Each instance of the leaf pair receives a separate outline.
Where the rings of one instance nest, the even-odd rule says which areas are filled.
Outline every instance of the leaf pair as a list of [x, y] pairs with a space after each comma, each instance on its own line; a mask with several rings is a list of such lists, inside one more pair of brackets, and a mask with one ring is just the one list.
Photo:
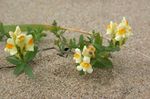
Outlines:
[[36, 46], [34, 49], [34, 52], [27, 52], [25, 56], [24, 55], [23, 59], [21, 59], [15, 56], [10, 56], [6, 58], [8, 62], [12, 63], [12, 64], [16, 65], [16, 67], [14, 71], [14, 74], [18, 76], [20, 74], [24, 72], [31, 78], [35, 77], [34, 76], [32, 70], [33, 69], [29, 66], [29, 62], [31, 62], [36, 55], [38, 51], [38, 49]]
[[32, 69], [27, 63], [20, 59], [15, 56], [10, 56], [6, 58], [8, 62], [12, 63], [12, 64], [16, 65], [14, 72], [14, 74], [18, 76], [20, 74], [24, 72], [31, 78], [35, 77], [33, 75]]

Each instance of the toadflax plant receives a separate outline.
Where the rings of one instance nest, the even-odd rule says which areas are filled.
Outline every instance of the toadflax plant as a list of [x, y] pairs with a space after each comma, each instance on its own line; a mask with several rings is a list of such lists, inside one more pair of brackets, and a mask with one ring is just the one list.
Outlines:
[[7, 43], [5, 49], [3, 49], [11, 55], [6, 58], [8, 62], [12, 63], [12, 64], [16, 65], [16, 67], [14, 71], [14, 74], [18, 75], [24, 72], [30, 77], [33, 77], [32, 69], [29, 65], [29, 63], [35, 56], [37, 52], [37, 47], [35, 47], [34, 42], [33, 36], [29, 34], [29, 35], [26, 34], [21, 32], [20, 28], [18, 27], [20, 26], [17, 26], [15, 32], [11, 32], [11, 31], [9, 32], [10, 38], [7, 39]]
[[[111, 22], [107, 27], [107, 32], [106, 34], [110, 35], [111, 38], [108, 40], [108, 44], [106, 45], [103, 44], [103, 36], [99, 33], [94, 31], [91, 33], [87, 35], [90, 35], [86, 38], [83, 37], [83, 35], [81, 35], [78, 42], [77, 41], [75, 38], [71, 39], [67, 41], [67, 40], [63, 35], [67, 29], [60, 28], [57, 24], [54, 24], [52, 30], [51, 28], [51, 32], [56, 36], [56, 39], [60, 42], [55, 44], [59, 47], [59, 48], [61, 52], [65, 50], [64, 49], [65, 47], [69, 48], [70, 50], [75, 49], [74, 52], [73, 58], [75, 61], [77, 70], [82, 74], [92, 73], [95, 67], [96, 68], [112, 68], [113, 66], [111, 59], [111, 53], [117, 51], [119, 51], [122, 45], [124, 45], [129, 36], [132, 35], [131, 28], [124, 16], [123, 19], [119, 24]], [[61, 49], [60, 46], [66, 46]], [[62, 31], [63, 29], [63, 33]]]
[[[24, 72], [31, 77], [33, 77], [32, 69], [29, 65], [37, 53], [38, 49], [37, 45], [46, 34], [42, 32], [44, 31], [49, 31], [55, 35], [54, 42], [54, 44], [58, 47], [60, 54], [58, 55], [62, 56], [67, 55], [71, 53], [73, 53], [73, 61], [74, 59], [76, 65], [76, 69], [81, 73], [79, 74], [86, 74], [91, 73], [93, 72], [95, 68], [112, 68], [113, 64], [111, 60], [111, 53], [116, 51], [120, 51], [121, 47], [125, 44], [128, 38], [132, 35], [131, 28], [127, 20], [123, 17], [122, 21], [118, 24], [114, 22], [111, 21], [109, 25], [107, 26], [106, 33], [110, 38], [103, 37], [100, 32], [93, 31], [89, 33], [89, 32], [82, 31], [70, 28], [67, 28], [59, 26], [58, 25], [56, 21], [54, 21], [52, 25], [32, 24], [20, 25], [16, 27], [16, 25], [5, 25], [1, 23], [0, 24], [0, 40], [5, 40], [2, 38], [8, 38], [5, 50], [7, 52], [11, 54], [7, 58], [8, 61], [16, 66], [14, 72], [14, 74], [18, 75]], [[69, 39], [64, 36], [65, 31], [69, 31], [82, 33], [87, 35], [89, 36], [85, 36], [81, 35], [77, 41], [77, 38], [73, 38]], [[104, 39], [105, 39], [109, 42], [105, 43], [104, 43]], [[8, 34], [8, 31], [15, 31], [13, 32], [9, 32]], [[48, 48], [46, 49], [50, 49], [52, 48]], [[20, 31], [22, 30], [23, 32]]]
[[[129, 36], [132, 35], [131, 28], [126, 19], [124, 17], [123, 19], [119, 25], [115, 24], [117, 23], [110, 22], [110, 23], [107, 28], [107, 34], [111, 35], [111, 40], [109, 41], [107, 46], [103, 45], [103, 37], [98, 33], [93, 32], [93, 33], [89, 38], [88, 36], [89, 41], [87, 41], [88, 43], [87, 42], [88, 47], [84, 46], [84, 48], [82, 49], [76, 48], [75, 51], [74, 58], [73, 58], [76, 62], [77, 66], [77, 70], [80, 71], [84, 72], [85, 74], [87, 73], [91, 73], [93, 72], [93, 68], [112, 68], [113, 65], [110, 59], [110, 56], [111, 52], [118, 51], [119, 51], [121, 46], [125, 43]], [[84, 50], [82, 52], [82, 54], [80, 50]]]

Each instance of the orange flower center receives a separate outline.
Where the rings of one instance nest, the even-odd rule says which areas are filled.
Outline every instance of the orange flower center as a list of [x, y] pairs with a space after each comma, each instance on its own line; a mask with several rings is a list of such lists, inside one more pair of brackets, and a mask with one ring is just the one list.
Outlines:
[[124, 29], [119, 29], [118, 34], [120, 35], [124, 35], [126, 33], [126, 29], [122, 28]]
[[76, 58], [80, 58], [80, 54], [79, 53], [75, 53], [74, 56]]
[[33, 39], [31, 38], [28, 43], [30, 45], [34, 44], [33, 43]]
[[88, 48], [89, 51], [91, 51], [95, 52], [95, 48], [91, 45], [89, 45]]
[[91, 65], [89, 63], [83, 62], [82, 61], [81, 66], [86, 69], [87, 69], [91, 67]]
[[11, 49], [15, 46], [12, 44], [6, 44], [6, 48]]
[[20, 41], [21, 43], [25, 38], [25, 36], [23, 35], [18, 38]]

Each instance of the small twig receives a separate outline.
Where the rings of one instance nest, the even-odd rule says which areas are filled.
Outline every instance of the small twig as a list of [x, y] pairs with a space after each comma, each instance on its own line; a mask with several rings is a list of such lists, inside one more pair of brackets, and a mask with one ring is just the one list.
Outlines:
[[17, 66], [14, 65], [9, 65], [11, 66], [4, 67], [0, 67], [0, 69], [9, 68], [13, 68]]
[[57, 49], [54, 47], [48, 47], [50, 48], [45, 48], [38, 51], [48, 51], [46, 50]]

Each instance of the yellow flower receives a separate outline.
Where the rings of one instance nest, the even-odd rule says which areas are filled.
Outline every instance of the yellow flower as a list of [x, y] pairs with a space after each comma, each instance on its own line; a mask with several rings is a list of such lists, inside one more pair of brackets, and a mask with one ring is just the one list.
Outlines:
[[17, 49], [15, 45], [14, 40], [12, 38], [8, 38], [6, 46], [4, 50], [4, 51], [8, 52], [12, 55], [18, 54], [17, 53]]
[[[9, 34], [11, 38], [8, 38], [6, 46], [4, 50], [7, 52], [8, 52], [12, 55], [17, 55], [15, 56], [21, 55], [25, 55], [27, 51], [34, 51], [34, 43], [32, 35], [28, 35], [21, 33], [21, 31], [19, 27], [20, 26], [17, 26], [15, 32], [9, 32]], [[19, 49], [19, 53], [18, 51]]]
[[22, 50], [24, 48], [25, 44], [25, 42], [26, 34], [21, 34], [16, 37], [16, 41], [15, 41], [17, 46], [19, 46]]
[[88, 48], [85, 46], [84, 46], [82, 54], [84, 55], [82, 56], [95, 57], [95, 47], [93, 45], [89, 45]]
[[95, 52], [96, 50], [94, 46], [93, 45], [89, 45], [88, 48], [89, 54], [93, 57], [95, 57]]
[[80, 63], [82, 61], [81, 50], [77, 48], [76, 47], [75, 52], [73, 59], [77, 62], [75, 63]]
[[90, 57], [84, 56], [83, 61], [83, 63], [82, 61], [78, 67], [77, 65], [77, 70], [79, 71], [83, 70], [86, 74], [86, 71], [88, 73], [92, 73], [93, 71], [93, 69], [90, 63]]
[[117, 29], [117, 23], [113, 23], [112, 20], [109, 25], [107, 27], [107, 33], [106, 34], [114, 35], [116, 33]]
[[25, 47], [26, 51], [34, 51], [34, 43], [33, 36], [31, 35], [27, 35], [25, 41]]
[[122, 22], [118, 25], [116, 34], [115, 39], [117, 41], [119, 41], [123, 39], [127, 38], [132, 35], [131, 28], [128, 23], [128, 22], [125, 18], [124, 16]]
[[11, 38], [15, 40], [17, 37], [17, 36], [21, 34], [21, 31], [19, 26], [17, 26], [15, 32], [10, 31], [9, 34]]

